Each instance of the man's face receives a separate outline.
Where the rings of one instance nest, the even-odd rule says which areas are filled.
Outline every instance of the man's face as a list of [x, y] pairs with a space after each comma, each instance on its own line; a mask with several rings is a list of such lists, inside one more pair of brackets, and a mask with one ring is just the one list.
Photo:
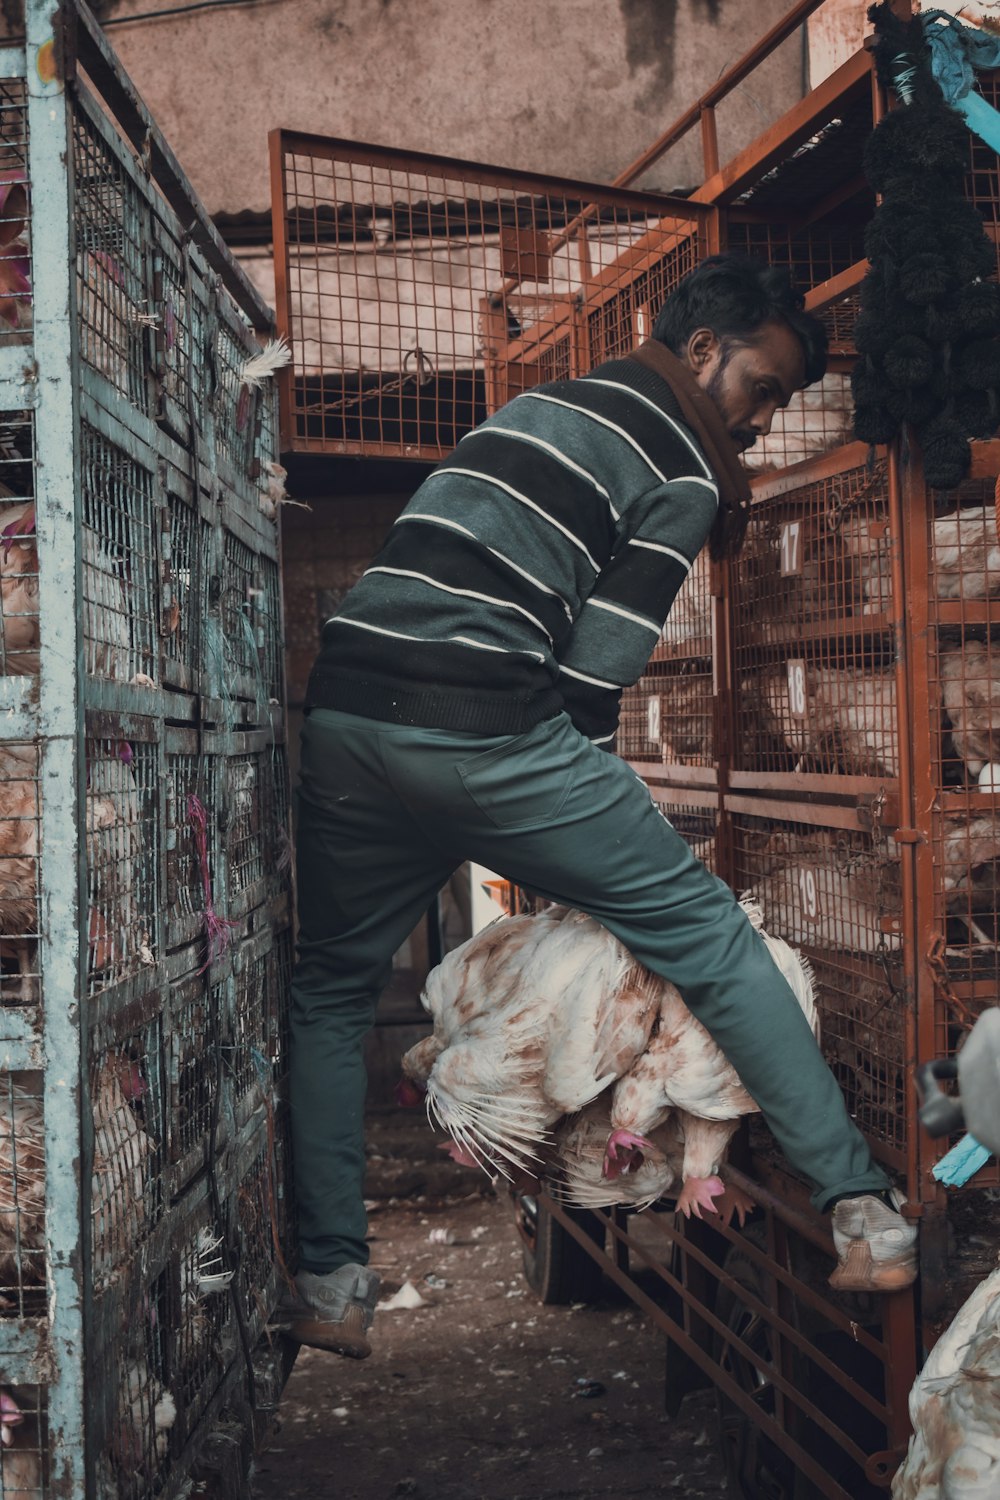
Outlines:
[[699, 383], [713, 399], [727, 429], [740, 451], [744, 451], [769, 432], [776, 409], [787, 406], [793, 394], [804, 386], [805, 374], [805, 356], [799, 338], [783, 320], [762, 324], [748, 343], [724, 342], [711, 329], [699, 329], [692, 335], [687, 347], [687, 361]]

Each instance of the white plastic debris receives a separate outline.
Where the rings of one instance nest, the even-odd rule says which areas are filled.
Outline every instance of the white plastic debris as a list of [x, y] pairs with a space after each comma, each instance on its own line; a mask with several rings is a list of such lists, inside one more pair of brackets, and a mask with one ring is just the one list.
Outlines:
[[451, 1245], [456, 1244], [456, 1237], [454, 1232], [451, 1228], [437, 1227], [431, 1229], [428, 1234], [428, 1242], [433, 1243]]
[[470, 1236], [472, 1240], [476, 1241], [488, 1233], [487, 1226], [476, 1226], [471, 1232]]
[[424, 1299], [411, 1281], [407, 1279], [401, 1288], [391, 1297], [387, 1300], [378, 1304], [380, 1310], [391, 1310], [414, 1309], [427, 1305], [426, 1299]]

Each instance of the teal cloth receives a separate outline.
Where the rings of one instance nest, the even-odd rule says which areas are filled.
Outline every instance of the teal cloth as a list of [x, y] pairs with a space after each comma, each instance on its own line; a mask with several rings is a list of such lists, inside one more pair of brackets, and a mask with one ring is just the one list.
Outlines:
[[972, 1135], [966, 1134], [932, 1169], [933, 1178], [950, 1186], [963, 1186], [989, 1159], [992, 1153], [980, 1144]]
[[933, 10], [921, 16], [926, 39], [930, 48], [932, 73], [948, 103], [964, 116], [970, 128], [994, 150], [1000, 153], [1000, 114], [974, 89], [975, 69], [991, 69], [1000, 66], [1000, 37], [984, 30], [968, 26], [946, 12]]

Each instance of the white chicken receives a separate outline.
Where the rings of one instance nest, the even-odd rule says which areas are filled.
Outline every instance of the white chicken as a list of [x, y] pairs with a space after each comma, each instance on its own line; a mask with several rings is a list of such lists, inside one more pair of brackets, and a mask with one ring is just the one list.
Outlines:
[[[32, 500], [0, 506], [0, 672], [15, 675], [37, 674], [39, 667], [39, 647], [38, 558], [35, 535], [35, 510]], [[6, 490], [0, 487], [0, 493], [7, 494]]]
[[909, 1411], [913, 1430], [906, 1458], [894, 1477], [891, 1490], [892, 1500], [993, 1500], [1000, 1492], [1000, 1267], [976, 1288], [933, 1348], [910, 1392]]
[[647, 1044], [656, 1014], [660, 981], [636, 962], [608, 931], [580, 913], [555, 906], [537, 915], [502, 918], [450, 953], [428, 977], [422, 1001], [434, 1019], [434, 1033], [405, 1054], [400, 1102], [414, 1102], [414, 1091], [425, 1090], [428, 1111], [453, 1137], [460, 1149], [489, 1169], [509, 1176], [511, 1169], [530, 1173], [549, 1137], [550, 1129], [563, 1115], [580, 1110], [626, 1070]]
[[[36, 1420], [28, 1421], [26, 1413], [8, 1390], [0, 1390], [0, 1496], [5, 1500], [43, 1500], [43, 1479], [40, 1443]], [[18, 1398], [23, 1401], [25, 1397], [21, 1393]]]
[[885, 839], [885, 850], [842, 847], [833, 832], [821, 829], [800, 834], [778, 828], [757, 856], [747, 897], [767, 912], [770, 930], [788, 942], [813, 949], [861, 953], [896, 951], [902, 945], [897, 923], [902, 901], [898, 847], [892, 838]]
[[809, 665], [803, 670], [801, 712], [794, 712], [788, 672], [784, 669], [769, 669], [742, 684], [742, 691], [762, 713], [764, 723], [798, 758], [795, 770], [896, 777], [899, 773], [898, 730], [896, 715], [896, 684], [894, 671], [852, 671]]
[[[758, 1106], [744, 1088], [736, 1072], [702, 1024], [690, 1012], [677, 989], [667, 981], [660, 980], [658, 1021], [646, 1049], [612, 1089], [610, 1111], [612, 1128], [607, 1141], [605, 1172], [610, 1178], [632, 1169], [651, 1146], [650, 1134], [672, 1114], [683, 1141], [682, 1185], [676, 1207], [687, 1215], [716, 1211], [714, 1200], [726, 1190], [717, 1173], [742, 1115], [758, 1111]], [[741, 904], [753, 926], [761, 932], [773, 960], [789, 984], [812, 1029], [818, 1035], [818, 1015], [813, 977], [808, 964], [781, 939], [764, 933], [760, 907], [745, 898]], [[742, 1195], [735, 1195], [738, 1209], [752, 1206]]]
[[[958, 599], [981, 600], [1000, 596], [1000, 551], [993, 507], [967, 507], [931, 520], [932, 567], [929, 588], [932, 597], [944, 600]], [[859, 516], [842, 527], [841, 538], [852, 559], [863, 592], [865, 613], [881, 613], [890, 609], [892, 602], [891, 558], [885, 520], [875, 517]]]
[[943, 703], [951, 728], [951, 735], [957, 757], [964, 761], [971, 777], [977, 778], [986, 764], [1000, 761], [1000, 661], [983, 642], [967, 639], [962, 648], [942, 651], [938, 661]]
[[610, 1095], [606, 1092], [580, 1112], [565, 1118], [555, 1129], [552, 1157], [546, 1172], [554, 1197], [579, 1207], [592, 1208], [626, 1205], [641, 1209], [649, 1206], [667, 1193], [682, 1171], [682, 1140], [674, 1117], [670, 1115], [658, 1126], [650, 1131], [646, 1148], [636, 1155], [633, 1170], [609, 1178], [605, 1172], [606, 1148], [611, 1128]]

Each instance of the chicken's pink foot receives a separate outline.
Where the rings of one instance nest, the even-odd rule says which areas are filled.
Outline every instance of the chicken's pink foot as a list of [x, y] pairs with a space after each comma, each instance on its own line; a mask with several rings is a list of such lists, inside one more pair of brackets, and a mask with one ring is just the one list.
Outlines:
[[685, 1179], [681, 1191], [676, 1200], [676, 1210], [686, 1217], [693, 1215], [700, 1220], [703, 1211], [716, 1215], [717, 1209], [714, 1200], [725, 1192], [725, 1186], [719, 1176], [712, 1176], [704, 1179], [693, 1177]]
[[624, 1129], [616, 1129], [610, 1135], [607, 1142], [603, 1167], [603, 1177], [608, 1180], [614, 1180], [639, 1168], [644, 1158], [644, 1152], [653, 1148], [652, 1142], [643, 1136]]

